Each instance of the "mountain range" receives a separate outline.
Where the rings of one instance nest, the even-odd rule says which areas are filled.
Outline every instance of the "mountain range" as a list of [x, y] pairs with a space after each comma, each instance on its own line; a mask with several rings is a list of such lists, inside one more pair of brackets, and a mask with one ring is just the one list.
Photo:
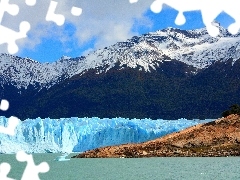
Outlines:
[[233, 104], [239, 103], [240, 99], [240, 44], [240, 33], [232, 35], [225, 29], [216, 23], [221, 33], [216, 38], [209, 36], [205, 28], [193, 30], [182, 30], [174, 28], [169, 28], [133, 37], [123, 42], [119, 42], [111, 46], [97, 50], [85, 56], [73, 58], [64, 56], [52, 63], [40, 63], [29, 58], [23, 58], [7, 54], [0, 54], [0, 98], [9, 100], [10, 104], [9, 110], [1, 114], [8, 116], [14, 115], [23, 120], [28, 118], [47, 117], [53, 118], [72, 117], [107, 117], [144, 118], [161, 119], [196, 118], [203, 119], [220, 117], [222, 112]]

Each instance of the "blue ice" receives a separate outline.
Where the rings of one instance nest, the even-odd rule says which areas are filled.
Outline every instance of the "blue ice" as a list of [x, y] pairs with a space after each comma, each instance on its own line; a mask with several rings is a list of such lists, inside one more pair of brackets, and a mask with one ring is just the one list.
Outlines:
[[[73, 117], [71, 118], [52, 119], [48, 118], [43, 119], [39, 118], [35, 119], [28, 119], [20, 122], [16, 129], [16, 135], [12, 136], [0, 133], [0, 153], [15, 153], [21, 150], [30, 153], [61, 152], [65, 153], [76, 152], [81, 152], [105, 146], [132, 143], [138, 143], [154, 139], [170, 133], [175, 132], [200, 123], [211, 121], [212, 120], [205, 120], [205, 121], [181, 119], [175, 120], [164, 120], [160, 119], [156, 120], [146, 119], [137, 119], [115, 118], [110, 119], [106, 118], [101, 119], [97, 117], [89, 118], [81, 118]], [[8, 122], [8, 118], [0, 116], [0, 126], [6, 126]]]

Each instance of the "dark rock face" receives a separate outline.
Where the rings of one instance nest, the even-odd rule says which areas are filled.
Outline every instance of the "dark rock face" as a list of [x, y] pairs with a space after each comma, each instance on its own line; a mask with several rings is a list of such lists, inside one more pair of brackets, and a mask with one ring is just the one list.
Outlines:
[[1, 90], [1, 98], [7, 98], [10, 102], [10, 109], [4, 115], [8, 116], [13, 115], [17, 116], [21, 119], [43, 117], [57, 118], [66, 117], [91, 117], [95, 116], [102, 117], [149, 118], [156, 119], [160, 118], [165, 119], [176, 119], [184, 117], [190, 119], [197, 118], [201, 119], [210, 118], [217, 118], [221, 116], [221, 113], [231, 105], [240, 102], [240, 61], [236, 61], [232, 67], [232, 60], [225, 62], [219, 62], [212, 65], [208, 69], [199, 70], [196, 75], [192, 73], [196, 69], [181, 62], [172, 60], [161, 64], [156, 69], [149, 72], [139, 71], [138, 69], [126, 68], [119, 70], [117, 65], [105, 73], [96, 74], [96, 70], [94, 69], [88, 71], [82, 75], [76, 75], [53, 86], [49, 89], [42, 89], [39, 91], [30, 87], [22, 90], [20, 94], [18, 89], [10, 85]]
[[211, 157], [234, 156], [240, 156], [240, 116], [234, 114], [224, 118], [222, 118], [210, 123], [202, 124], [191, 127], [179, 132], [167, 135], [161, 138], [143, 143], [137, 144], [129, 144], [117, 146], [112, 146], [101, 148], [96, 149], [79, 154], [74, 158], [98, 158], [115, 157], [113, 158], [122, 157], [130, 158], [149, 157]]
[[[81, 76], [77, 75], [47, 90], [43, 90], [36, 94], [33, 94], [23, 106], [18, 107], [14, 114], [18, 115], [21, 118], [35, 118], [40, 117], [44, 118], [49, 117], [53, 118], [70, 117], [90, 117], [97, 116], [102, 118], [107, 117], [144, 118], [161, 119], [177, 119], [182, 117], [190, 119], [197, 118], [201, 119], [210, 118], [216, 118], [220, 117], [222, 112], [232, 104], [240, 102], [240, 72], [237, 71], [240, 66], [240, 61], [235, 62], [234, 66], [231, 65], [231, 61], [222, 63], [216, 63], [206, 69], [200, 71], [195, 75], [190, 73], [194, 68], [178, 61], [164, 62], [155, 70], [151, 72], [145, 72], [130, 68], [126, 68], [121, 70], [114, 68], [105, 73], [97, 74], [95, 70], [90, 70]], [[17, 101], [15, 107], [19, 104]]]

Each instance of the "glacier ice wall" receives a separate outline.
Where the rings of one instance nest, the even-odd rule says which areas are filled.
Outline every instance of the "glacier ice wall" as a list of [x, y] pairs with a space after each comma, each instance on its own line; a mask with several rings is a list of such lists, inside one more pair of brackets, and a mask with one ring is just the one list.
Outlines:
[[[102, 119], [96, 117], [90, 118], [81, 118], [73, 117], [71, 118], [52, 119], [48, 118], [44, 119], [39, 118], [35, 119], [28, 119], [20, 122], [16, 129], [16, 135], [12, 136], [0, 133], [0, 153], [15, 153], [20, 150], [30, 153], [59, 152], [80, 152], [100, 147], [111, 145], [115, 145], [129, 143], [138, 143], [154, 139], [170, 133], [175, 132], [200, 123], [200, 121], [183, 119], [175, 120], [169, 120], [133, 119], [116, 118], [110, 119], [106, 118]], [[0, 126], [8, 126], [8, 118], [0, 117]], [[206, 122], [211, 120], [205, 120]]]

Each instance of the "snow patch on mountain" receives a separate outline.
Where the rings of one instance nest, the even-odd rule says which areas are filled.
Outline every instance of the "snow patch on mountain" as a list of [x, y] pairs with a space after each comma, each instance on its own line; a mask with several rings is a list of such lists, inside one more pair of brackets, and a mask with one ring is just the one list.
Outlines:
[[206, 68], [217, 61], [225, 61], [231, 58], [233, 59], [233, 63], [240, 58], [240, 34], [234, 35], [229, 34], [228, 31], [217, 24], [217, 26], [220, 30], [220, 35], [214, 38], [209, 35], [205, 28], [193, 30], [182, 30], [174, 28], [169, 28], [146, 34], [139, 36], [135, 36], [124, 42], [119, 42], [111, 46], [101, 49], [82, 57], [72, 58], [64, 56], [57, 61], [52, 63], [40, 63], [28, 58], [22, 58], [6, 54], [0, 54], [0, 85], [3, 87], [7, 84], [15, 86], [19, 89], [23, 88], [27, 89], [31, 85], [39, 89], [44, 88], [48, 88], [66, 79], [78, 74], [82, 75], [90, 69], [95, 69], [99, 73], [106, 72], [118, 64], [120, 69], [127, 67], [134, 68], [148, 72], [150, 72], [162, 63], [166, 61], [177, 60], [195, 68], [200, 69]]
[[98, 69], [98, 67], [108, 67], [104, 71], [100, 70], [101, 72], [105, 72], [116, 65], [117, 63], [120, 64], [120, 68], [125, 67], [135, 68], [140, 67], [145, 71], [149, 72], [157, 66], [165, 61], [177, 60], [199, 69], [206, 68], [216, 61], [225, 61], [231, 58], [235, 61], [239, 59], [239, 46], [240, 34], [234, 35], [229, 34], [228, 31], [220, 26], [218, 26], [220, 30], [220, 35], [214, 38], [208, 34], [205, 28], [194, 30], [182, 30], [174, 28], [169, 28], [146, 34], [139, 36], [135, 36], [125, 42], [120, 42], [100, 50], [98, 50], [86, 56], [84, 60], [82, 69], [85, 71], [89, 69]]
[[85, 57], [80, 57], [75, 59], [67, 57], [63, 57], [59, 60], [55, 62], [51, 63], [40, 63], [29, 58], [23, 58], [7, 54], [0, 54], [0, 84], [4, 89], [4, 85], [11, 85], [15, 86], [19, 89], [23, 88], [27, 89], [28, 86], [31, 85], [42, 88], [43, 87], [49, 88], [50, 87], [64, 79], [71, 77], [77, 73], [82, 60]]

